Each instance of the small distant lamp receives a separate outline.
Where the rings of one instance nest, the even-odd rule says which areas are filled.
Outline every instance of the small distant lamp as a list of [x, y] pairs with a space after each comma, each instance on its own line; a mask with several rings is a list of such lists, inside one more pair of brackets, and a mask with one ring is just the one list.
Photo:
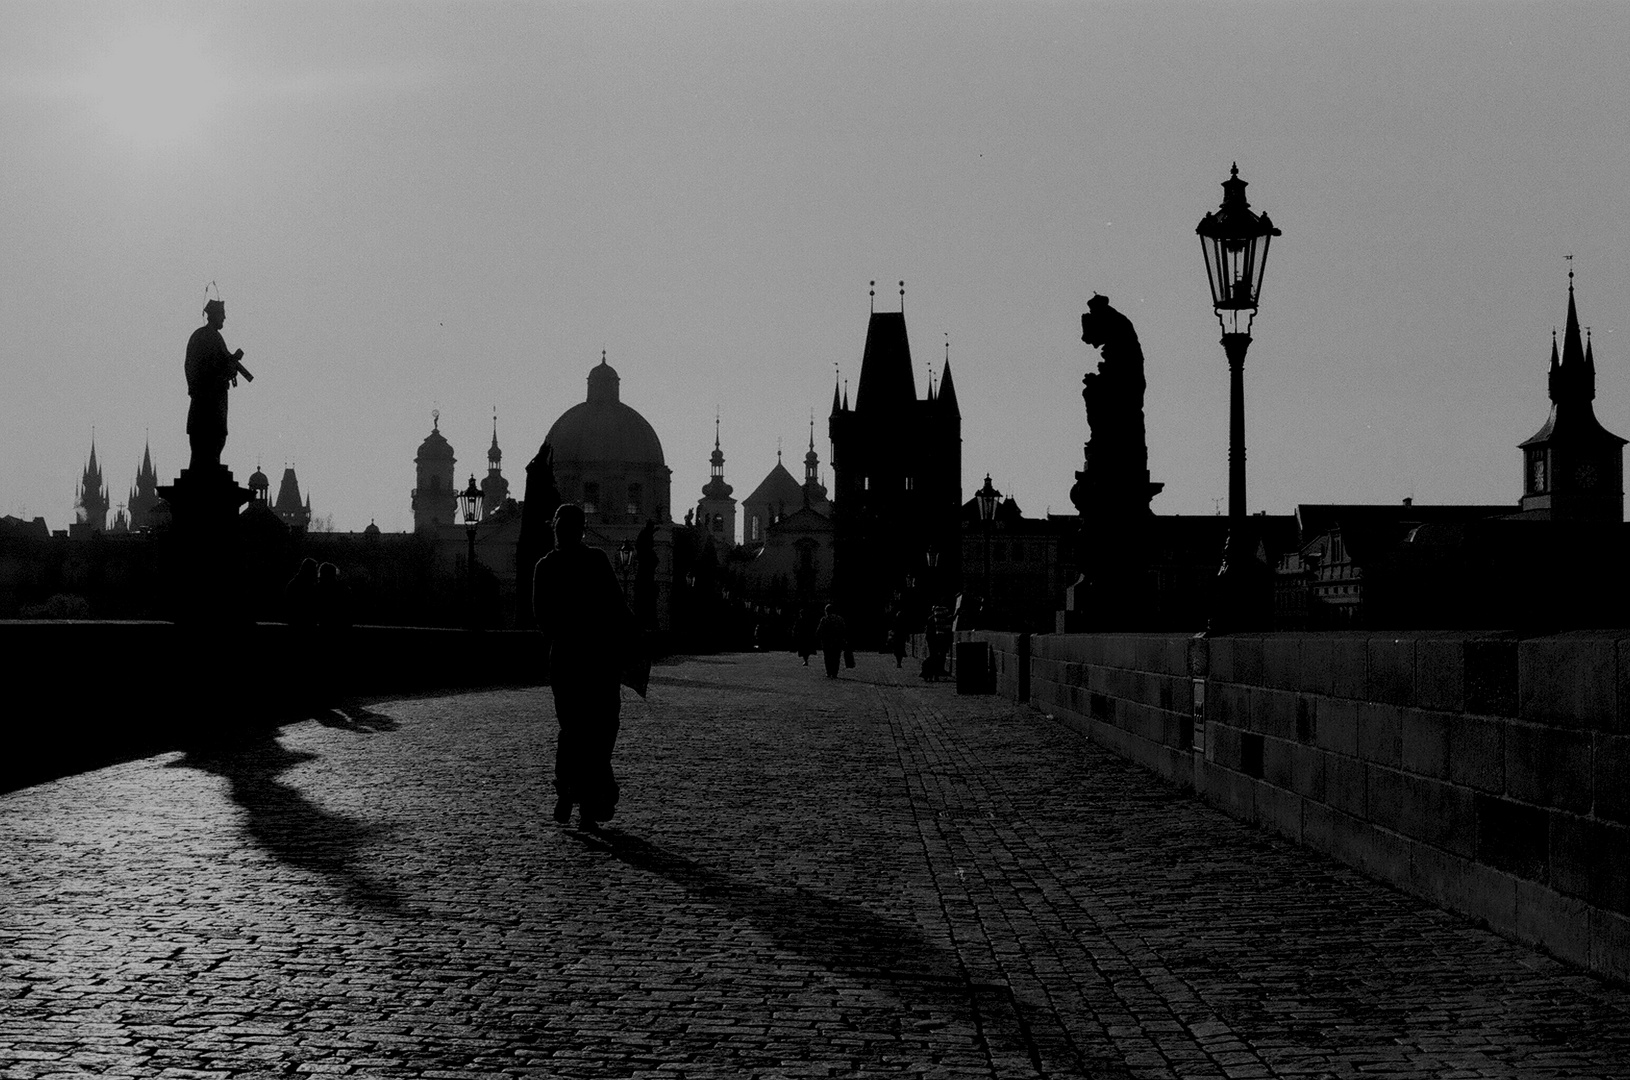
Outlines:
[[984, 534], [985, 562], [985, 574], [984, 597], [988, 603], [991, 593], [991, 559], [990, 530], [1001, 493], [993, 487], [991, 477], [987, 474], [982, 488], [976, 493], [976, 497]]
[[483, 495], [472, 474], [467, 488], [456, 497], [459, 515], [462, 519], [467, 535], [467, 569], [469, 582], [472, 623], [474, 623], [475, 605], [475, 542], [478, 522], [481, 516]]
[[981, 521], [988, 525], [993, 520], [1000, 492], [993, 487], [991, 478], [988, 473], [982, 487], [976, 494]]
[[628, 576], [634, 560], [635, 550], [631, 541], [625, 539], [616, 551], [618, 564], [622, 573], [625, 602], [628, 597]]

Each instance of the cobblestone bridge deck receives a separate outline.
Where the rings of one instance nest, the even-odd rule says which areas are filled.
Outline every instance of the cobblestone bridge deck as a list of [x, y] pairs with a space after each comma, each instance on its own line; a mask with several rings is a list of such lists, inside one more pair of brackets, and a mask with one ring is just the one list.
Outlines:
[[0, 795], [0, 1075], [494, 1077], [754, 1076], [1171, 1077], [1621, 1077], [1630, 1075], [1630, 995], [1215, 813], [1032, 711], [919, 683], [873, 656], [836, 683], [782, 655], [691, 660], [658, 669], [648, 701], [628, 700], [617, 756], [625, 799], [600, 836], [553, 824], [545, 780], [554, 724], [546, 688], [379, 702], [238, 740], [136, 761]]

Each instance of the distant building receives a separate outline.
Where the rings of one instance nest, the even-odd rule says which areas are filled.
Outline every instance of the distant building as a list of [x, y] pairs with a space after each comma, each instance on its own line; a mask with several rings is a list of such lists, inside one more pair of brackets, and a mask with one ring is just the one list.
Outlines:
[[1524, 456], [1524, 487], [1520, 504], [1523, 515], [1561, 522], [1623, 522], [1623, 448], [1627, 440], [1605, 430], [1594, 415], [1595, 366], [1592, 346], [1588, 338], [1582, 344], [1570, 270], [1566, 323], [1560, 359], [1554, 330], [1548, 379], [1551, 412], [1542, 428], [1520, 445]]
[[144, 447], [143, 457], [137, 471], [135, 484], [130, 490], [127, 500], [130, 529], [135, 532], [150, 531], [154, 526], [154, 512], [161, 499], [157, 491], [159, 477], [151, 458], [150, 443]]
[[249, 478], [247, 486], [251, 494], [250, 506], [259, 506], [270, 510], [269, 485], [269, 479], [258, 464], [256, 470]]
[[[653, 629], [670, 629], [674, 565], [674, 530], [670, 509], [671, 476], [657, 432], [639, 412], [621, 400], [620, 377], [603, 356], [587, 377], [587, 399], [567, 409], [550, 428], [546, 438], [552, 449], [556, 484], [563, 501], [580, 503], [586, 518], [585, 542], [606, 552], [620, 575], [635, 613]], [[644, 575], [636, 559], [623, 568], [618, 557], [625, 544], [635, 550], [641, 531], [651, 525], [654, 563]], [[519, 518], [512, 525], [518, 539]]]
[[98, 459], [93, 435], [90, 452], [80, 483], [76, 489], [76, 519], [70, 535], [87, 536], [105, 531], [110, 503], [109, 494]]
[[[1012, 497], [998, 503], [993, 521], [988, 525], [981, 519], [976, 498], [967, 500], [962, 509], [961, 559], [962, 569], [961, 592], [983, 597], [983, 627], [1028, 632], [1052, 632], [1060, 596], [1076, 577], [1069, 547], [1078, 519], [1073, 515], [1026, 518]], [[937, 579], [926, 567], [918, 573], [919, 595], [930, 604], [947, 604], [954, 584]]]
[[278, 519], [291, 529], [304, 530], [309, 526], [312, 516], [309, 494], [302, 503], [297, 477], [292, 466], [286, 466], [280, 482], [278, 494], [271, 508]]
[[904, 312], [871, 313], [854, 407], [835, 390], [829, 425], [832, 449], [836, 598], [858, 639], [880, 639], [888, 609], [909, 575], [915, 574], [930, 547], [941, 553], [941, 572], [950, 582], [961, 578], [961, 420], [948, 358], [936, 391], [931, 382], [925, 398], [918, 399]]
[[439, 411], [433, 411], [433, 430], [421, 443], [415, 459], [416, 485], [411, 494], [411, 504], [415, 532], [430, 531], [454, 523], [456, 518], [456, 491], [454, 485], [455, 458], [453, 449], [439, 430]]
[[502, 510], [509, 495], [509, 482], [502, 476], [501, 469], [502, 452], [497, 441], [495, 412], [493, 420], [492, 441], [488, 451], [488, 472], [479, 484], [483, 495], [482, 507], [484, 516], [495, 514]]
[[710, 459], [710, 479], [702, 490], [702, 497], [697, 506], [695, 526], [714, 539], [715, 543], [727, 549], [736, 543], [736, 513], [737, 501], [732, 497], [733, 487], [724, 480], [724, 457], [720, 443], [718, 418], [716, 415], [716, 429], [715, 446]]
[[1603, 626], [1621, 622], [1630, 591], [1630, 566], [1608, 555], [1623, 545], [1623, 438], [1604, 429], [1594, 414], [1595, 366], [1592, 342], [1580, 331], [1571, 272], [1566, 321], [1560, 348], [1553, 332], [1547, 388], [1552, 409], [1543, 427], [1519, 446], [1523, 456], [1523, 484], [1516, 505], [1415, 505], [1411, 499], [1389, 505], [1301, 505], [1296, 512], [1298, 544], [1279, 559], [1275, 577], [1275, 624], [1284, 628], [1373, 627], [1465, 629], [1533, 625]]
[[804, 505], [804, 488], [785, 467], [778, 450], [776, 463], [750, 495], [742, 500], [744, 519], [743, 545], [751, 551], [764, 545], [768, 528]]

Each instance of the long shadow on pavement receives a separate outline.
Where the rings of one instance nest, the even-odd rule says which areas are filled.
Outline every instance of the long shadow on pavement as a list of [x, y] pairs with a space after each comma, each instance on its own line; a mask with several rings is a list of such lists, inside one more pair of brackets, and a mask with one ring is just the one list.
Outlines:
[[[1018, 997], [1008, 986], [975, 981], [955, 954], [928, 941], [915, 926], [878, 915], [857, 905], [795, 886], [772, 887], [728, 875], [617, 829], [603, 827], [595, 834], [574, 830], [568, 833], [589, 849], [606, 854], [638, 870], [660, 876], [736, 918], [744, 920], [782, 946], [827, 969], [854, 977], [895, 997], [909, 1012], [931, 1010], [942, 1015], [970, 1015], [981, 1049], [996, 1061], [1027, 1058], [1039, 1075], [1072, 1075], [1067, 1069], [1087, 1071], [1082, 1050], [1045, 1007]], [[1092, 1076], [1119, 1077], [1127, 1074], [1108, 1044], [1089, 1053]]]
[[337, 885], [349, 901], [365, 908], [394, 914], [402, 909], [402, 899], [388, 884], [378, 881], [354, 864], [374, 829], [360, 821], [326, 811], [279, 778], [282, 773], [317, 756], [307, 752], [289, 750], [278, 741], [276, 729], [251, 732], [236, 740], [193, 747], [169, 766], [200, 769], [228, 780], [230, 798], [245, 811], [247, 831], [254, 841], [284, 863], [324, 876]]

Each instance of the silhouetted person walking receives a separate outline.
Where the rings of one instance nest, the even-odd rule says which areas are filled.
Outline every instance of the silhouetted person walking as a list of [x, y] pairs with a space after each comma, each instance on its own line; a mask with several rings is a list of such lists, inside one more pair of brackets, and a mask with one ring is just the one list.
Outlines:
[[828, 678], [836, 678], [847, 646], [847, 630], [845, 621], [838, 615], [834, 605], [828, 604], [825, 609], [825, 614], [817, 625], [815, 632], [816, 641], [822, 653]]
[[613, 816], [619, 793], [610, 761], [619, 728], [621, 659], [633, 629], [633, 617], [625, 601], [620, 584], [605, 553], [583, 545], [584, 515], [580, 505], [561, 504], [553, 517], [554, 548], [539, 561], [533, 574], [533, 606], [537, 627], [547, 643], [551, 686], [559, 728], [555, 766], [555, 821], [568, 823], [574, 804], [580, 808], [582, 825], [587, 829]]
[[225, 321], [224, 303], [218, 299], [207, 300], [203, 313], [208, 322], [193, 332], [187, 345], [185, 367], [190, 403], [186, 426], [191, 448], [190, 469], [196, 472], [219, 467], [227, 435], [228, 389], [237, 385], [239, 373], [253, 379], [240, 365], [244, 351], [229, 352], [220, 331]]

